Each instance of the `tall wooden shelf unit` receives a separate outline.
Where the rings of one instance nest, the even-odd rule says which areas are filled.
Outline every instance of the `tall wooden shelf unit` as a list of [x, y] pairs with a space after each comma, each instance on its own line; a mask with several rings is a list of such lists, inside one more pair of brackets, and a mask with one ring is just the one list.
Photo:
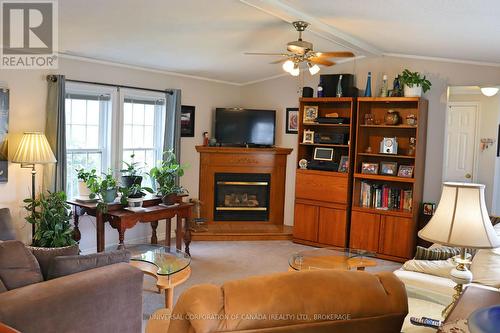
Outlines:
[[[293, 235], [294, 242], [312, 245], [325, 246], [336, 246], [343, 247], [347, 246], [352, 188], [353, 154], [356, 114], [356, 107], [355, 98], [346, 97], [342, 98], [300, 98], [298, 145], [298, 154], [296, 176], [295, 205], [294, 230]], [[304, 159], [311, 161], [316, 147], [329, 147], [334, 149], [336, 162], [340, 161], [341, 156], [348, 156], [350, 162], [347, 172], [328, 171], [304, 169], [298, 168], [298, 161]], [[322, 124], [318, 123], [308, 124], [303, 122], [304, 106], [317, 105], [320, 117], [332, 113], [338, 113], [339, 117], [351, 118], [349, 124]], [[317, 133], [348, 133], [349, 140], [348, 144], [317, 144], [303, 143], [303, 133], [304, 129], [313, 131]]]
[[[350, 247], [364, 249], [376, 252], [378, 257], [398, 261], [403, 261], [412, 257], [415, 246], [418, 217], [422, 200], [425, 162], [427, 115], [427, 101], [420, 98], [407, 97], [395, 98], [362, 97], [357, 99], [357, 123], [352, 205], [350, 233]], [[363, 207], [361, 203], [361, 190], [363, 182], [377, 186], [383, 186], [412, 191], [412, 199], [411, 210], [397, 209], [389, 209], [385, 210], [369, 207]], [[399, 165], [414, 165], [413, 178], [406, 178], [384, 175], [376, 174], [363, 174], [361, 170], [363, 162], [379, 163], [384, 162], [395, 162]], [[379, 153], [380, 143], [384, 137], [398, 137], [398, 155], [383, 154]], [[389, 108], [398, 111], [402, 119], [401, 125], [388, 126], [384, 124], [384, 116]], [[416, 138], [416, 147], [414, 156], [409, 156], [408, 152], [410, 137]], [[405, 117], [410, 114], [416, 115], [418, 125], [414, 126], [406, 125]], [[373, 125], [365, 125], [365, 115], [371, 113], [375, 121]], [[371, 153], [365, 150], [371, 146]]]

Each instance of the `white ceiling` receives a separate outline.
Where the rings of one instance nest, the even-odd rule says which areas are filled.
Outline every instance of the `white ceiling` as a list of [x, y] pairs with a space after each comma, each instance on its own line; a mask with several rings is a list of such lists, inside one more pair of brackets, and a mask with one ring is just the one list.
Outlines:
[[316, 51], [351, 50], [357, 55], [400, 54], [446, 58], [493, 63], [500, 63], [500, 24], [497, 17], [500, 12], [500, 1], [490, 0], [421, 0], [417, 1], [397, 0], [241, 0], [167, 0], [65, 0], [59, 2], [59, 52], [85, 57], [168, 71], [240, 84], [275, 76], [283, 73], [279, 65], [269, 65], [274, 57], [245, 56], [242, 52], [283, 52], [287, 42], [298, 38], [288, 21], [303, 19], [312, 24], [310, 31], [306, 31], [304, 39], [313, 42]]

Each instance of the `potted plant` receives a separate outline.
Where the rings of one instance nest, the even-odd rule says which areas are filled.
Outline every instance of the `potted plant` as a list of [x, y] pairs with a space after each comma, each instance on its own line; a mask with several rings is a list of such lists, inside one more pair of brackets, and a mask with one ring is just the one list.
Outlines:
[[160, 166], [155, 167], [151, 169], [149, 175], [158, 184], [157, 194], [162, 197], [162, 202], [166, 205], [171, 205], [180, 201], [179, 194], [188, 193], [183, 187], [176, 184], [177, 178], [183, 176], [186, 166], [183, 166], [178, 163], [175, 155], [172, 150], [164, 152], [165, 157]]
[[33, 199], [29, 198], [24, 200], [25, 209], [31, 213], [26, 217], [26, 221], [35, 225], [35, 233], [33, 237], [32, 249], [44, 248], [44, 252], [49, 248], [56, 249], [60, 255], [67, 255], [78, 254], [78, 245], [73, 238], [73, 228], [71, 224], [72, 213], [69, 206], [66, 202], [67, 198], [65, 192], [54, 192], [40, 193], [38, 198]]
[[95, 177], [88, 180], [87, 184], [91, 192], [89, 196], [90, 199], [98, 198], [97, 208], [102, 210], [103, 212], [107, 212], [108, 204], [114, 202], [117, 196], [117, 182], [113, 175], [112, 171], [108, 169], [108, 173], [103, 174], [103, 177]]
[[124, 188], [129, 188], [135, 185], [141, 185], [142, 181], [142, 177], [140, 174], [142, 169], [139, 162], [134, 162], [135, 154], [130, 155], [131, 159], [130, 163], [123, 161], [122, 162], [127, 167], [119, 171], [122, 172], [121, 183]]
[[77, 172], [78, 184], [78, 192], [79, 196], [84, 197], [89, 197], [89, 196], [91, 192], [87, 184], [87, 183], [90, 179], [95, 178], [97, 177], [95, 168], [90, 171], [87, 171], [83, 168], [82, 168], [74, 170]]
[[424, 93], [429, 90], [432, 84], [429, 80], [427, 80], [425, 75], [423, 76], [418, 72], [411, 72], [406, 68], [400, 76], [400, 81], [404, 86], [404, 97], [420, 97], [424, 91]]
[[130, 187], [120, 187], [120, 191], [122, 195], [121, 198], [121, 203], [125, 205], [128, 204], [128, 206], [134, 208], [138, 208], [142, 207], [143, 202], [143, 198], [146, 194], [145, 192], [153, 193], [152, 189], [148, 187], [143, 187], [139, 184], [135, 184]]

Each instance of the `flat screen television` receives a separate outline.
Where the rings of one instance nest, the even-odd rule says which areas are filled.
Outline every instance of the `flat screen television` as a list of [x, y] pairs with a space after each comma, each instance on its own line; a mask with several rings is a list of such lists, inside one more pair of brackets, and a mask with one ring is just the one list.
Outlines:
[[219, 144], [229, 146], [273, 146], [275, 143], [275, 122], [276, 114], [275, 110], [232, 109], [228, 108], [217, 108], [215, 115], [215, 138]]

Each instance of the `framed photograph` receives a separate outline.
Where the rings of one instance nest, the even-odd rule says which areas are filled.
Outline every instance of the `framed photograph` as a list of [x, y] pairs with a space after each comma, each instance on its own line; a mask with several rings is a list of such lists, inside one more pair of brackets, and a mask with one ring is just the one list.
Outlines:
[[362, 165], [361, 173], [364, 174], [378, 174], [379, 165], [380, 164], [376, 163], [363, 162]]
[[314, 123], [318, 117], [318, 106], [307, 106], [307, 104], [304, 108], [303, 123]]
[[0, 183], [4, 183], [8, 181], [8, 144], [7, 139], [9, 123], [9, 90], [4, 88], [0, 88]]
[[315, 160], [326, 161], [332, 161], [334, 156], [334, 150], [331, 148], [315, 148], [314, 153], [313, 159]]
[[398, 172], [398, 166], [396, 162], [381, 162], [380, 165], [380, 173], [381, 175], [385, 175], [396, 176]]
[[406, 165], [401, 165], [400, 167], [399, 165], [398, 176], [398, 177], [411, 178], [413, 178], [414, 166]]
[[307, 143], [312, 144], [314, 143], [314, 131], [306, 130], [304, 130], [303, 135], [303, 143]]
[[423, 203], [423, 214], [426, 215], [430, 216], [434, 215], [436, 205], [433, 203]]
[[298, 123], [299, 109], [297, 108], [286, 108], [286, 133], [289, 134], [297, 134], [298, 132]]
[[348, 156], [341, 156], [340, 162], [339, 165], [338, 172], [340, 172], [344, 173], [348, 172], [349, 166], [349, 160]]
[[182, 105], [181, 108], [181, 137], [194, 137], [195, 129], [195, 106], [188, 106]]

